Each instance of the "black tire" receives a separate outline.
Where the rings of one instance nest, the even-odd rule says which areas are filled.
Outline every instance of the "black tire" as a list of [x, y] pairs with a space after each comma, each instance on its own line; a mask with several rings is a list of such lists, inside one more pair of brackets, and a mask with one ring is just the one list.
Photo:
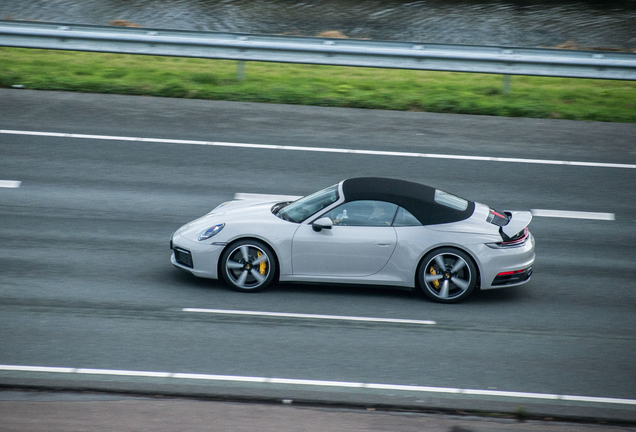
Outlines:
[[422, 260], [418, 269], [418, 280], [421, 290], [432, 300], [443, 303], [454, 303], [463, 300], [471, 294], [477, 284], [478, 274], [476, 266], [473, 260], [466, 252], [453, 248], [441, 248], [428, 253]]
[[272, 250], [265, 244], [257, 240], [246, 239], [238, 241], [228, 246], [221, 256], [220, 272], [223, 279], [232, 289], [243, 292], [257, 292], [262, 290], [268, 286], [274, 278], [276, 271], [276, 261]]

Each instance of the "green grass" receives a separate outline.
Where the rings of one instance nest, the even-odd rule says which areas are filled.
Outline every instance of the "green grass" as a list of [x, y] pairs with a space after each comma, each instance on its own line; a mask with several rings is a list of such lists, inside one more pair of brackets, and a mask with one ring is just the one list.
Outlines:
[[618, 122], [636, 122], [636, 82], [620, 81], [512, 76], [511, 92], [502, 94], [502, 76], [496, 75], [362, 68], [253, 62], [246, 63], [244, 81], [237, 81], [235, 61], [40, 50], [0, 48], [0, 87], [23, 85], [29, 89], [55, 90], [237, 101], [431, 112]]

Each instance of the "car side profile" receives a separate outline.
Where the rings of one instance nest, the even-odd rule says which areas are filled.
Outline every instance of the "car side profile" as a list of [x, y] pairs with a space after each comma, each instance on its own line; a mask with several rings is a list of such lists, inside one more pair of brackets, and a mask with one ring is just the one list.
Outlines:
[[527, 227], [533, 217], [526, 211], [497, 211], [489, 207], [422, 184], [396, 179], [366, 177], [349, 179], [305, 197], [275, 196], [250, 196], [221, 204], [206, 215], [181, 227], [171, 235], [172, 264], [196, 276], [223, 280], [235, 290], [247, 292], [261, 291], [274, 281], [351, 284], [386, 285], [421, 289], [432, 300], [445, 303], [457, 302], [467, 297], [478, 287], [483, 290], [521, 285], [530, 279], [535, 258], [534, 239]]

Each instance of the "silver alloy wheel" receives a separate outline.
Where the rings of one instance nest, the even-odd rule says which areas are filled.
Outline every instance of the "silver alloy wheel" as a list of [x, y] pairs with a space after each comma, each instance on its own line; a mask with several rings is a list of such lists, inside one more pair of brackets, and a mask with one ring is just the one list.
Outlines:
[[447, 303], [458, 301], [468, 296], [473, 290], [476, 283], [476, 269], [471, 259], [464, 253], [458, 250], [448, 248], [439, 250], [429, 254], [425, 257], [419, 273], [420, 283], [425, 293], [434, 300]]
[[223, 265], [223, 275], [225, 280], [235, 289], [242, 291], [259, 291], [269, 284], [273, 277], [274, 265], [269, 248], [259, 242], [253, 241], [242, 241], [232, 247], [224, 253], [222, 261]]

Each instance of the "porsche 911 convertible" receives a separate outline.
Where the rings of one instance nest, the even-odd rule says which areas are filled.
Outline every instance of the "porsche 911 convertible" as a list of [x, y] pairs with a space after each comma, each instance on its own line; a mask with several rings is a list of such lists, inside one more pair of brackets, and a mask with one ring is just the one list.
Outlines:
[[233, 289], [248, 292], [261, 291], [273, 281], [381, 285], [418, 288], [435, 301], [449, 303], [461, 301], [477, 288], [481, 290], [522, 285], [530, 279], [535, 256], [534, 239], [527, 228], [533, 216], [528, 211], [497, 211], [485, 205], [467, 200], [435, 188], [403, 180], [370, 177], [349, 179], [305, 197], [266, 195], [253, 196], [245, 195], [220, 205], [206, 215], [183, 226], [173, 233], [170, 240], [172, 265], [199, 277], [224, 280]]

